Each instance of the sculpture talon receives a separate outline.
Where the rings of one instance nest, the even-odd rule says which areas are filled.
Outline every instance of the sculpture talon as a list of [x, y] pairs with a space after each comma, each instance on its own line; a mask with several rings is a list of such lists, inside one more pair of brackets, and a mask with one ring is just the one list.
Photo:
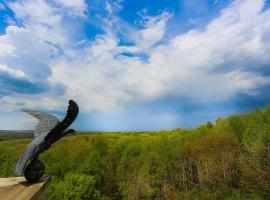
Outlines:
[[[75, 101], [71, 100], [70, 99], [68, 108], [67, 113], [64, 119], [60, 122], [58, 118], [50, 114], [43, 112], [34, 111], [28, 110], [22, 110], [26, 112], [39, 120], [39, 121], [34, 130], [34, 138], [18, 161], [16, 165], [15, 171], [15, 175], [19, 175], [23, 172], [25, 177], [28, 181], [33, 182], [38, 181], [42, 176], [44, 174], [45, 168], [44, 164], [39, 160], [37, 159], [39, 154], [47, 150], [56, 142], [66, 135], [71, 133], [74, 134], [76, 130], [70, 129], [65, 131], [75, 120], [79, 112], [79, 108]], [[29, 160], [30, 162], [26, 167], [26, 165]]]

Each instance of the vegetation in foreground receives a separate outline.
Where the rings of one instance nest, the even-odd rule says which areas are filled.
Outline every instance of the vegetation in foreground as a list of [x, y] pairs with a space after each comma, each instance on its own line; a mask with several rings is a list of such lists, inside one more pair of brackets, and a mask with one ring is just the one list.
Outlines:
[[[229, 200], [252, 199], [270, 199], [270, 105], [265, 110], [258, 109], [251, 113], [243, 115], [234, 115], [225, 119], [218, 119], [215, 125], [209, 122], [207, 124], [191, 130], [177, 129], [169, 131], [163, 131], [144, 133], [94, 134], [71, 136], [65, 138], [48, 151], [42, 154], [39, 158], [46, 163], [46, 173], [52, 177], [49, 192], [50, 199], [57, 200], [73, 199], [71, 200], [88, 199], [194, 199], [225, 199]], [[12, 176], [12, 171], [18, 158], [31, 139], [18, 139], [7, 141], [0, 141], [0, 177]]]

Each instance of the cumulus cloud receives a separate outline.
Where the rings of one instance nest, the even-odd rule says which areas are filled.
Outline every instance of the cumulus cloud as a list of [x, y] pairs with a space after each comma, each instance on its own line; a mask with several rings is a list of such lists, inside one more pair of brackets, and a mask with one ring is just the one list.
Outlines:
[[[34, 128], [36, 124], [36, 120], [33, 118], [32, 117], [26, 118], [25, 114], [21, 112], [13, 112], [15, 113], [9, 112], [10, 111], [5, 112], [2, 110], [1, 109], [0, 118], [1, 118], [0, 125], [2, 130], [10, 130], [11, 128], [17, 130], [29, 130], [33, 129], [33, 126]], [[11, 121], [12, 123], [12, 127], [10, 125]], [[15, 123], [12, 122], [17, 122]], [[1, 99], [0, 101], [1, 103]]]
[[39, 38], [28, 29], [23, 27], [12, 26], [8, 26], [6, 30], [6, 34], [0, 36], [0, 43], [2, 48], [0, 52], [0, 63], [2, 66], [6, 65], [15, 70], [19, 70], [28, 76], [30, 80], [38, 82], [42, 82], [46, 80], [49, 75], [50, 77], [51, 71], [48, 65], [51, 57], [57, 54], [57, 49], [43, 40]]
[[[10, 7], [22, 22], [25, 27], [8, 27], [5, 35], [0, 37], [0, 62], [2, 66], [9, 66], [21, 71], [32, 80], [38, 82], [43, 82], [50, 85], [62, 85], [66, 91], [60, 95], [56, 92], [49, 91], [33, 96], [14, 94], [2, 97], [2, 105], [9, 107], [15, 106], [17, 102], [25, 102], [30, 107], [51, 106], [56, 109], [62, 107], [67, 99], [74, 98], [82, 105], [82, 110], [88, 111], [97, 110], [109, 111], [123, 108], [130, 103], [151, 101], [166, 96], [177, 96], [200, 100], [210, 99], [212, 100], [229, 98], [239, 93], [254, 95], [259, 88], [270, 83], [270, 79], [267, 75], [260, 73], [260, 69], [266, 66], [270, 60], [269, 51], [270, 47], [269, 38], [270, 26], [269, 22], [270, 14], [269, 9], [263, 10], [265, 0], [256, 0], [234, 1], [203, 29], [194, 29], [169, 39], [165, 44], [162, 39], [166, 33], [166, 24], [173, 14], [165, 11], [155, 17], [146, 15], [142, 18], [143, 28], [135, 28], [134, 36], [130, 37], [135, 44], [127, 46], [120, 44], [120, 39], [113, 29], [116, 26], [107, 26], [105, 33], [98, 36], [92, 41], [87, 43], [80, 49], [74, 49], [73, 38], [62, 31], [66, 28], [62, 20], [64, 18], [63, 13], [57, 12], [53, 6], [41, 0], [36, 1], [23, 1], [19, 3], [9, 3]], [[85, 12], [85, 3], [81, 1], [61, 1], [63, 6], [73, 8], [81, 14]], [[107, 10], [111, 19], [118, 19], [113, 17], [113, 7], [108, 2]], [[121, 23], [117, 23], [121, 28]], [[141, 57], [146, 54], [146, 58]]]
[[0, 4], [0, 10], [4, 10], [5, 9], [5, 5], [1, 3]]
[[4, 73], [15, 77], [22, 78], [26, 78], [26, 76], [24, 72], [23, 71], [10, 68], [6, 65], [0, 65], [0, 73]]
[[142, 22], [144, 26], [145, 27], [141, 30], [139, 30], [139, 35], [140, 37], [138, 38], [137, 45], [143, 48], [147, 48], [151, 47], [162, 39], [166, 31], [166, 24], [172, 15], [171, 14], [167, 12], [164, 12], [157, 16], [143, 16]]
[[74, 15], [81, 16], [85, 16], [86, 8], [87, 10], [87, 5], [84, 0], [57, 0], [59, 1], [54, 1], [56, 2], [63, 6], [65, 8], [66, 8], [70, 9], [72, 14]]
[[24, 24], [35, 23], [43, 24], [48, 25], [53, 25], [58, 24], [61, 19], [61, 15], [55, 15], [52, 8], [45, 2], [47, 1], [39, 0], [32, 1], [30, 0], [26, 0], [24, 1], [14, 2], [8, 3], [9, 7], [13, 10], [16, 15], [16, 17], [22, 20]]
[[[73, 15], [73, 12], [77, 13], [77, 9], [84, 11], [87, 8], [82, 8], [85, 6], [84, 1], [72, 1], [74, 3], [70, 3], [71, 1], [60, 1], [30, 0], [22, 0], [8, 3], [9, 8], [13, 11], [17, 19], [22, 26], [28, 31], [30, 35], [40, 39], [41, 41], [46, 42], [55, 46], [62, 49], [60, 51], [65, 51], [65, 45], [70, 45], [74, 42], [73, 37], [73, 29], [77, 28], [77, 24], [72, 24], [68, 23], [69, 17]], [[59, 10], [58, 4], [61, 4], [63, 8]]]
[[109, 15], [113, 15], [118, 12], [122, 9], [122, 5], [120, 4], [122, 4], [122, 0], [118, 0], [112, 1], [107, 0], [106, 2], [105, 0], [105, 8], [107, 11]]
[[30, 94], [43, 93], [46, 89], [46, 85], [44, 84], [40, 84], [30, 81], [23, 71], [17, 69], [13, 69], [5, 65], [0, 65], [0, 80], [1, 78], [0, 85], [1, 90], [0, 93], [0, 97], [2, 96], [9, 95], [13, 93], [26, 94]]

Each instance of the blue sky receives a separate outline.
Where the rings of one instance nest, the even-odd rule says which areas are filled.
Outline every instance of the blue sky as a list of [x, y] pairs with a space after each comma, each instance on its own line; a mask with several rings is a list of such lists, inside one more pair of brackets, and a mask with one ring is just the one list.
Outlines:
[[82, 130], [110, 130], [115, 131], [172, 129], [178, 127], [192, 128], [208, 121], [214, 122], [217, 118], [236, 113], [244, 113], [266, 105], [270, 102], [270, 0], [182, 0], [124, 0], [110, 1], [94, 0], [90, 1], [82, 0], [0, 0], [0, 129], [32, 129], [36, 121], [19, 110], [23, 108], [41, 110], [56, 114], [60, 119], [64, 116], [68, 99], [75, 99], [80, 106], [80, 115], [73, 127]]

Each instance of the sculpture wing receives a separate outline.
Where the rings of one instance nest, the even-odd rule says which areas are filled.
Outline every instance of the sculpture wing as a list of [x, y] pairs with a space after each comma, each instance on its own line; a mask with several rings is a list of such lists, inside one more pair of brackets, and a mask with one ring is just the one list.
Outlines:
[[39, 121], [34, 130], [34, 137], [36, 137], [42, 134], [46, 134], [50, 132], [59, 122], [59, 119], [56, 117], [52, 115], [45, 112], [33, 111], [24, 109], [21, 111], [23, 111], [38, 119]]
[[39, 144], [41, 144], [44, 140], [44, 136], [45, 138], [46, 134], [43, 134], [35, 138], [34, 139], [27, 147], [25, 151], [21, 156], [17, 162], [15, 169], [15, 174], [16, 176], [20, 175], [23, 171], [27, 163], [27, 161], [31, 160], [35, 156], [38, 149]]
[[76, 118], [79, 112], [79, 108], [76, 102], [72, 100], [70, 100], [69, 103], [68, 110], [67, 108], [67, 113], [64, 119], [59, 123], [48, 133], [44, 139], [45, 141], [55, 134], [60, 133], [66, 130], [73, 122]]

